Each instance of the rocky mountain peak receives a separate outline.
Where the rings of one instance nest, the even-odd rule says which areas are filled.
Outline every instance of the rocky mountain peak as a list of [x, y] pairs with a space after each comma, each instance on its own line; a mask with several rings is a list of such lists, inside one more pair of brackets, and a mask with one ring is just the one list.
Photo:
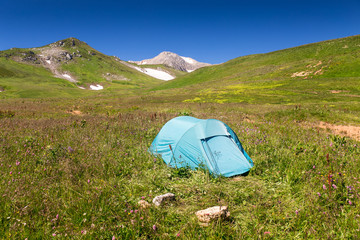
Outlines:
[[199, 62], [191, 58], [187, 57], [182, 57], [175, 53], [167, 51], [164, 51], [155, 57], [151, 59], [147, 59], [140, 61], [129, 61], [140, 65], [151, 65], [162, 64], [167, 66], [181, 71], [190, 72], [202, 67], [211, 65], [211, 64]]

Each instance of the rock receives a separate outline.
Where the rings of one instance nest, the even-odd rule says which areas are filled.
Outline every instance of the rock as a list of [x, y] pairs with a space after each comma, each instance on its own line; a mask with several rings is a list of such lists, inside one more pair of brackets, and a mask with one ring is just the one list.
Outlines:
[[71, 56], [68, 52], [66, 55], [67, 60], [71, 60], [72, 58], [72, 54]]
[[227, 206], [215, 206], [213, 207], [198, 211], [195, 213], [198, 219], [201, 223], [201, 225], [207, 226], [210, 222], [215, 221], [219, 219], [225, 219], [229, 217], [230, 215], [230, 213]]
[[140, 207], [141, 208], [146, 209], [144, 208], [149, 208], [151, 206], [149, 202], [148, 204], [148, 202], [144, 200], [140, 200], [138, 203], [138, 204]]
[[153, 203], [157, 206], [160, 206], [164, 201], [168, 201], [175, 200], [175, 195], [172, 193], [168, 193], [163, 195], [157, 196], [153, 199]]

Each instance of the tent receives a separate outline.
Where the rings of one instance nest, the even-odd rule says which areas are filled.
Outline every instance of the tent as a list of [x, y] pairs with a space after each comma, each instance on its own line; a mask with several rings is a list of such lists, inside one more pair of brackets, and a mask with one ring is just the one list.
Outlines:
[[199, 119], [187, 116], [183, 116], [174, 118], [166, 123], [162, 128], [150, 146], [149, 150], [153, 155], [161, 157], [169, 166], [178, 168], [183, 167], [189, 167], [193, 169], [200, 168], [207, 168], [212, 174], [228, 177], [247, 173], [254, 165], [251, 159], [245, 151], [233, 130], [227, 125], [219, 120], [211, 119]]

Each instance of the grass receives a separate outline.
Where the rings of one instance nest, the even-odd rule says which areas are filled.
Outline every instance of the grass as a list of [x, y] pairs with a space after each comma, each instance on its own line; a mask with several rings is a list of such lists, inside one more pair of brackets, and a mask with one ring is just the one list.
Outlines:
[[[194, 72], [154, 87], [153, 90], [175, 94], [176, 90], [190, 93], [187, 102], [214, 102], [218, 103], [241, 102], [256, 104], [305, 104], [322, 101], [326, 103], [357, 104], [360, 94], [360, 66], [358, 60], [360, 56], [360, 36], [353, 36], [346, 38], [332, 40], [269, 53], [246, 56], [231, 60], [223, 64], [202, 68]], [[293, 74], [302, 72], [308, 74], [297, 77]], [[330, 90], [340, 91], [340, 94], [335, 94]]]
[[[3, 213], [0, 217], [0, 238], [90, 238], [143, 239], [151, 238], [166, 239], [178, 238], [182, 239], [203, 238], [215, 239], [224, 238], [268, 239], [311, 238], [358, 238], [359, 219], [357, 215], [359, 200], [359, 143], [347, 138], [339, 137], [325, 131], [303, 127], [293, 120], [303, 122], [309, 119], [285, 107], [265, 113], [261, 111], [262, 106], [237, 104], [193, 103], [150, 103], [149, 99], [138, 97], [88, 97], [78, 101], [70, 100], [11, 99], [2, 101], [0, 119], [2, 129], [1, 133], [0, 170], [2, 177], [0, 188], [0, 203]], [[151, 156], [147, 150], [155, 136], [166, 121], [181, 114], [190, 115], [201, 118], [217, 118], [229, 124], [238, 135], [246, 150], [256, 163], [249, 176], [238, 179], [224, 178], [213, 178], [205, 172], [185, 170], [186, 174], [168, 168], [162, 161]], [[200, 227], [193, 212], [216, 205], [228, 205], [231, 213], [230, 221], [214, 222], [211, 227]], [[160, 208], [139, 209], [137, 202], [143, 198], [151, 203], [152, 197], [169, 192], [175, 193], [177, 200]], [[71, 115], [68, 110], [80, 110], [83, 115]]]

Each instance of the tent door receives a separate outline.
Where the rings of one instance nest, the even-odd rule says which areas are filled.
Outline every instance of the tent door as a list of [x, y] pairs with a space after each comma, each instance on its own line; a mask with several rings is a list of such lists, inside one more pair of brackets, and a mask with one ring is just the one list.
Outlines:
[[234, 171], [238, 171], [242, 169], [246, 170], [252, 167], [249, 162], [233, 140], [230, 136], [220, 135], [222, 136], [217, 136], [205, 139], [203, 139], [203, 146], [208, 158], [211, 163], [216, 174], [221, 174], [225, 176], [235, 173]]

